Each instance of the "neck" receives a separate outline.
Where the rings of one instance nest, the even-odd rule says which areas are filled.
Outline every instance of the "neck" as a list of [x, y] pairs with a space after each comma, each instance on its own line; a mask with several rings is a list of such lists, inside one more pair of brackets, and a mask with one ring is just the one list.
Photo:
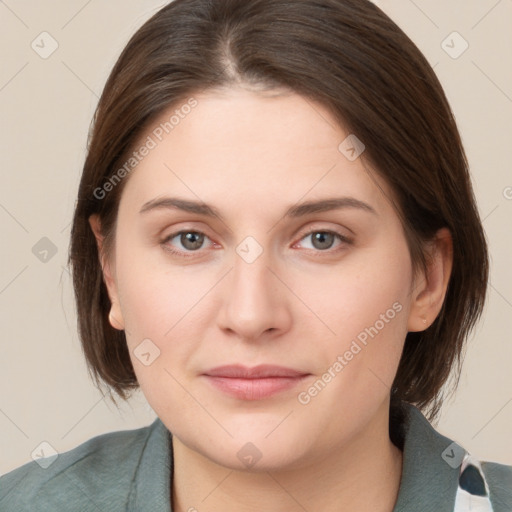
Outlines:
[[345, 446], [330, 452], [328, 457], [312, 460], [298, 468], [259, 472], [239, 471], [221, 466], [181, 443], [177, 438], [173, 436], [173, 450], [174, 470], [172, 486], [172, 512], [193, 512], [207, 509], [228, 512], [250, 512], [264, 510], [271, 512], [299, 512], [319, 510], [326, 512], [349, 510], [357, 512], [392, 512], [398, 496], [402, 470], [402, 452], [391, 442], [388, 431], [389, 409], [386, 414], [377, 415], [372, 422]]

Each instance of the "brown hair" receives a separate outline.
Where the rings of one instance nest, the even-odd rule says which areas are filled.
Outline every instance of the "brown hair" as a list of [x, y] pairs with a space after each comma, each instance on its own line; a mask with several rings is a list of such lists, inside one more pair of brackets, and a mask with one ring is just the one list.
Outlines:
[[442, 404], [442, 389], [456, 364], [457, 385], [465, 340], [483, 311], [488, 275], [488, 257], [486, 240], [475, 203], [466, 157], [451, 109], [436, 75], [415, 45], [392, 20], [370, 1], [362, 0], [175, 0], [156, 13], [131, 38], [110, 74], [95, 113], [73, 221], [69, 255], [77, 305], [79, 333], [89, 370], [99, 388], [102, 381], [126, 400], [128, 391], [139, 386], [130, 360], [124, 332], [112, 328], [108, 320], [110, 302], [103, 279], [95, 238], [87, 220], [91, 214], [99, 213], [107, 256], [112, 252], [119, 201], [127, 176], [103, 198], [94, 193], [114, 175], [147, 127], [163, 111], [198, 92], [238, 84], [269, 90], [288, 89], [327, 107], [344, 128], [357, 136], [367, 146], [363, 156], [389, 184], [397, 201], [414, 268], [425, 267], [424, 245], [441, 227], [448, 227], [453, 237], [453, 269], [443, 307], [433, 324], [424, 331], [407, 333], [403, 353], [391, 393], [392, 412], [408, 401], [423, 409], [430, 408], [428, 419], [434, 420]]

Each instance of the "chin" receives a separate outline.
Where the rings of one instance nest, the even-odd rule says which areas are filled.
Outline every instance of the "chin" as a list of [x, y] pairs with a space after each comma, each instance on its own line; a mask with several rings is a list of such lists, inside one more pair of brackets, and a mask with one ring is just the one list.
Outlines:
[[228, 469], [250, 473], [257, 473], [276, 472], [294, 469], [301, 467], [301, 459], [297, 453], [293, 446], [260, 446], [250, 441], [239, 446], [233, 446], [233, 451], [224, 449], [221, 453], [217, 452], [213, 453], [202, 453], [213, 462]]
[[304, 464], [307, 448], [304, 442], [294, 436], [292, 432], [282, 431], [278, 436], [276, 431], [266, 438], [270, 429], [265, 428], [258, 431], [253, 427], [246, 430], [233, 431], [234, 437], [230, 438], [222, 433], [217, 434], [212, 437], [208, 436], [210, 441], [207, 445], [200, 443], [195, 449], [214, 463], [233, 470], [254, 473], [292, 469], [297, 468]]

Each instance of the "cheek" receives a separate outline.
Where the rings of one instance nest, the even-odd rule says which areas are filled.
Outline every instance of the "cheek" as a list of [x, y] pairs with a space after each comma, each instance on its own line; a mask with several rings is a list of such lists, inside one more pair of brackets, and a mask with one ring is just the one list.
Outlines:
[[[406, 247], [379, 246], [371, 249], [355, 252], [338, 266], [326, 271], [323, 279], [311, 277], [304, 281], [304, 286], [301, 291], [311, 304], [311, 308], [340, 336], [354, 335], [377, 322], [382, 314], [389, 310], [387, 317], [401, 319], [400, 315], [394, 315], [399, 306], [392, 307], [397, 302], [405, 309], [410, 299], [408, 294], [412, 277], [410, 260]], [[297, 275], [297, 283], [302, 279]]]
[[[309, 304], [311, 308], [331, 331], [325, 330], [322, 346], [323, 352], [320, 362], [327, 368], [335, 362], [338, 356], [346, 355], [347, 369], [353, 378], [362, 379], [372, 378], [368, 368], [372, 370], [385, 381], [391, 383], [398, 364], [407, 330], [407, 323], [411, 297], [409, 293], [412, 276], [412, 269], [406, 242], [402, 237], [396, 236], [385, 243], [381, 243], [367, 250], [354, 252], [354, 257], [347, 258], [336, 270], [329, 273], [328, 286], [321, 286], [311, 278], [302, 290], [305, 295], [309, 286]], [[319, 332], [323, 327], [317, 320], [315, 329]]]
[[121, 305], [125, 322], [127, 343], [133, 367], [140, 387], [148, 402], [159, 417], [167, 417], [172, 411], [181, 410], [195, 406], [186, 390], [186, 384], [182, 369], [187, 367], [191, 358], [198, 347], [202, 326], [196, 322], [193, 306], [199, 298], [189, 290], [184, 292], [180, 291], [180, 282], [169, 275], [163, 275], [154, 268], [149, 270], [144, 264], [138, 268], [133, 266], [128, 269], [127, 276], [120, 288], [122, 292]]
[[396, 245], [393, 249], [370, 251], [364, 257], [360, 254], [357, 262], [341, 267], [339, 273], [333, 273], [328, 291], [315, 294], [315, 306], [322, 307], [322, 318], [337, 334], [323, 337], [314, 356], [316, 363], [316, 380], [300, 390], [302, 394], [298, 398], [302, 412], [316, 418], [326, 438], [336, 438], [340, 432], [356, 432], [375, 412], [388, 397], [399, 363], [407, 330], [407, 321], [409, 306], [410, 262], [406, 246]]
[[164, 251], [157, 246], [149, 248], [143, 246], [135, 240], [131, 241], [128, 234], [120, 235], [118, 245], [120, 255], [116, 260], [119, 296], [121, 308], [127, 332], [131, 337], [133, 342], [142, 337], [154, 338], [158, 340], [165, 340], [180, 323], [187, 313], [201, 297], [201, 291], [205, 283], [198, 281], [197, 273], [193, 274], [167, 261]]
[[[164, 264], [162, 260], [157, 263], [148, 261], [148, 250], [131, 250], [129, 257], [119, 257], [116, 261], [116, 265], [120, 306], [124, 321], [128, 348], [133, 367], [142, 390], [155, 410], [154, 401], [158, 400], [159, 390], [175, 390], [169, 396], [180, 395], [180, 389], [173, 377], [179, 378], [176, 369], [186, 367], [187, 362], [196, 349], [196, 345], [201, 338], [198, 333], [203, 327], [195, 316], [200, 308], [194, 307], [205, 293], [203, 289], [207, 283], [197, 282], [197, 278], [190, 278], [178, 269]], [[120, 238], [119, 247], [124, 247]], [[128, 254], [120, 250], [118, 254]]]

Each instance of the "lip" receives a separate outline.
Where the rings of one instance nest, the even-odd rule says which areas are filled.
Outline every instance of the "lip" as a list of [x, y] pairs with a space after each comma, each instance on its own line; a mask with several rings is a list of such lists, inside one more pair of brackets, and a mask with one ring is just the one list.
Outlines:
[[215, 377], [239, 378], [246, 379], [253, 379], [279, 377], [285, 377], [292, 378], [307, 375], [307, 372], [303, 372], [289, 368], [273, 365], [262, 364], [251, 368], [240, 365], [227, 365], [214, 368], [204, 373], [205, 375]]
[[261, 365], [251, 368], [245, 367], [241, 365], [227, 365], [214, 368], [208, 371], [203, 374], [213, 387], [221, 391], [236, 398], [244, 400], [259, 400], [267, 398], [296, 386], [305, 378], [311, 374], [285, 367], [270, 365]]

